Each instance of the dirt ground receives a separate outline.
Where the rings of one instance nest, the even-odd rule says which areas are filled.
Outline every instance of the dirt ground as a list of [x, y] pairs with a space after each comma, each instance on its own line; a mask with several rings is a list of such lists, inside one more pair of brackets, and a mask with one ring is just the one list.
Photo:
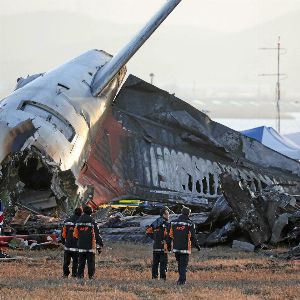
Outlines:
[[92, 280], [63, 279], [62, 273], [63, 250], [47, 251], [28, 251], [8, 252], [21, 258], [17, 260], [8, 262], [0, 262], [0, 299], [70, 299], [74, 300], [103, 299], [237, 299], [300, 299], [300, 265], [283, 260], [279, 260], [262, 254], [237, 252], [227, 247], [219, 247], [211, 249], [203, 249], [199, 252], [195, 250], [191, 256], [186, 286], [177, 286], [176, 262], [172, 253], [169, 257], [169, 269], [167, 281], [152, 280], [150, 271], [152, 254], [150, 246], [118, 243], [107, 246], [101, 255], [96, 255], [96, 278]]

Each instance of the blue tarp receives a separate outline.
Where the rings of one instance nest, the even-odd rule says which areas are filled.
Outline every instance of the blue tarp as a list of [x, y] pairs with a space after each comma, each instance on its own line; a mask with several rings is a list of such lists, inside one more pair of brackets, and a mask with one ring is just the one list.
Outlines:
[[298, 146], [299, 148], [300, 146], [300, 132], [295, 132], [293, 133], [292, 133], [284, 135], [284, 137], [288, 139]]
[[264, 145], [284, 155], [297, 160], [300, 160], [300, 147], [294, 143], [290, 140], [280, 135], [276, 130], [271, 127], [262, 126], [247, 130], [241, 131], [241, 133], [256, 140], [260, 142]]

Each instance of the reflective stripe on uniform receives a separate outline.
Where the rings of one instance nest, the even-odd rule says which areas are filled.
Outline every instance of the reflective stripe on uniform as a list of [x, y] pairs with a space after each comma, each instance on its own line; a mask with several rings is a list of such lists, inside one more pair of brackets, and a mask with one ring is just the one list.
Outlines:
[[164, 249], [153, 249], [153, 252], [164, 252]]
[[89, 252], [95, 253], [95, 249], [78, 249], [78, 252], [82, 253]]
[[191, 223], [183, 222], [171, 222], [171, 225], [181, 225], [192, 226], [192, 224]]
[[91, 223], [76, 223], [76, 226], [85, 226], [92, 227], [95, 226]]
[[76, 224], [72, 222], [65, 222], [64, 225], [69, 225], [74, 226]]
[[68, 251], [77, 252], [78, 252], [78, 248], [72, 248], [64, 247], [64, 250]]
[[175, 253], [190, 254], [191, 254], [191, 251], [187, 250], [185, 250], [173, 249], [174, 254]]

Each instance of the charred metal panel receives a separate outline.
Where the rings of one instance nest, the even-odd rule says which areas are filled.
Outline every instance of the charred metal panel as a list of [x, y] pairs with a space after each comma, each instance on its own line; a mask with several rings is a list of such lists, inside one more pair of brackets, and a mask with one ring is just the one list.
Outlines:
[[[179, 134], [181, 145], [185, 140], [189, 150], [192, 144], [200, 145], [206, 147], [202, 151], [210, 152], [221, 157], [226, 161], [230, 160], [242, 166], [257, 164], [261, 168], [271, 168], [289, 171], [299, 176], [300, 172], [299, 163], [280, 154], [264, 146], [260, 143], [250, 138], [245, 137], [238, 132], [215, 122], [211, 121], [209, 117], [185, 102], [168, 93], [157, 88], [133, 76], [131, 76], [120, 92], [117, 98], [116, 103], [120, 110], [128, 112], [136, 118], [146, 119], [174, 129]], [[149, 128], [147, 133], [151, 136], [151, 133], [158, 137], [158, 134]]]
[[236, 177], [227, 173], [220, 175], [223, 194], [231, 208], [236, 219], [238, 220], [240, 228], [247, 232], [255, 246], [269, 242], [276, 244], [281, 241], [288, 240], [293, 242], [293, 232], [296, 232], [299, 225], [299, 207], [296, 198], [292, 195], [287, 194], [281, 185], [272, 185], [268, 186], [262, 191], [258, 192], [254, 192], [248, 182], [238, 176]]
[[[92, 146], [91, 154], [81, 175], [79, 181], [85, 185], [95, 185], [94, 206], [116, 199], [124, 197], [135, 197], [141, 199], [160, 201], [172, 201], [189, 204], [203, 204], [212, 201], [221, 195], [220, 186], [220, 174], [227, 172], [248, 182], [254, 191], [261, 191], [264, 186], [280, 182], [289, 183], [299, 183], [300, 163], [279, 154], [240, 134], [222, 125], [212, 121], [207, 116], [188, 104], [172, 95], [130, 75], [111, 106], [108, 110], [105, 119], [99, 128], [95, 142]], [[253, 149], [257, 149], [269, 157], [267, 165], [265, 159], [260, 159], [261, 154], [253, 158]]]
[[239, 222], [240, 227], [244, 230], [249, 233], [251, 239], [255, 246], [268, 242], [270, 238], [272, 233], [268, 223], [268, 221], [264, 214], [265, 210], [265, 203], [256, 198], [252, 198], [249, 193], [249, 191], [245, 186], [245, 189], [240, 186], [240, 180], [234, 180], [230, 174], [222, 174], [221, 178], [222, 188], [225, 197], [227, 201], [233, 210], [234, 213]]

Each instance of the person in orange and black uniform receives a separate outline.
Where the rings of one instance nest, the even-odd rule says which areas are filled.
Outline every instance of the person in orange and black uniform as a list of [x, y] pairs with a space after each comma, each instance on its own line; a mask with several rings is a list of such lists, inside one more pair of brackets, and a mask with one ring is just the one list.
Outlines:
[[64, 249], [65, 249], [64, 253], [63, 274], [64, 277], [68, 277], [70, 273], [69, 266], [71, 262], [71, 258], [72, 260], [72, 272], [71, 276], [76, 278], [77, 274], [78, 262], [78, 254], [77, 239], [73, 237], [74, 228], [77, 221], [81, 215], [82, 213], [82, 209], [80, 208], [76, 208], [74, 212], [74, 215], [64, 221], [64, 224], [62, 230], [61, 236], [62, 242], [64, 245]]
[[154, 221], [151, 225], [146, 228], [146, 233], [149, 237], [153, 239], [154, 243], [153, 244], [153, 252], [152, 275], [152, 279], [158, 279], [158, 269], [160, 265], [160, 278], [166, 280], [166, 276], [168, 261], [168, 254], [171, 250], [171, 244], [168, 242], [171, 240], [167, 237], [170, 227], [170, 223], [168, 222], [169, 218], [169, 210], [166, 206], [160, 210], [160, 217]]
[[87, 260], [88, 269], [88, 273], [89, 279], [93, 279], [95, 272], [95, 253], [97, 249], [99, 254], [103, 246], [103, 242], [99, 232], [98, 226], [94, 220], [91, 216], [92, 212], [92, 208], [86, 205], [83, 209], [83, 214], [78, 220], [75, 227], [74, 233], [74, 237], [78, 239], [77, 246], [78, 244], [79, 259], [77, 277], [83, 279], [84, 275], [85, 264]]
[[191, 211], [188, 207], [183, 207], [181, 211], [179, 218], [171, 222], [170, 233], [169, 231], [169, 236], [173, 241], [173, 251], [175, 255], [178, 265], [178, 269], [179, 277], [177, 284], [181, 285], [186, 283], [186, 276], [187, 268], [189, 260], [189, 256], [191, 252], [192, 245], [200, 251], [200, 247], [197, 240], [195, 232], [195, 226], [193, 222], [189, 218]]

